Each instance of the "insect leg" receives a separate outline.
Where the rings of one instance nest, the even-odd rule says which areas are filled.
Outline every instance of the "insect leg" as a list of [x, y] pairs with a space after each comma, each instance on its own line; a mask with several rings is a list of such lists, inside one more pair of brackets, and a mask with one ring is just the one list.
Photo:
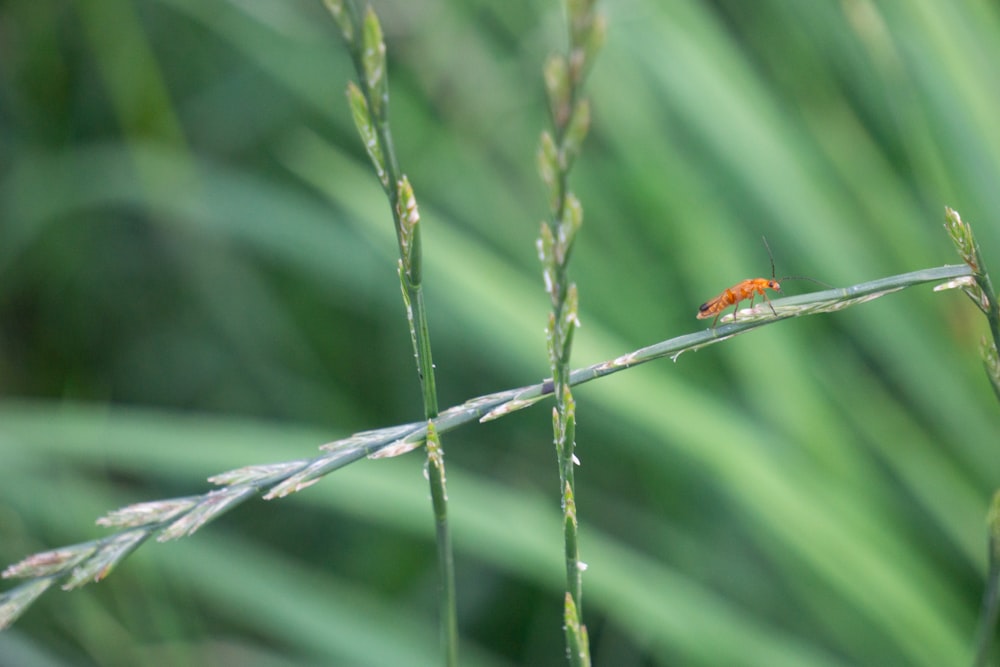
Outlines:
[[766, 294], [762, 290], [761, 294], [764, 299], [765, 300], [772, 311], [773, 314], [777, 317], [777, 313]]

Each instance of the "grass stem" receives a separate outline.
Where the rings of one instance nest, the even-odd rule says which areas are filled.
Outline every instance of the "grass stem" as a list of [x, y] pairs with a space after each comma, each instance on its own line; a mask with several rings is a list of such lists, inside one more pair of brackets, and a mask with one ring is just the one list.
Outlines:
[[[448, 559], [440, 563], [441, 572], [453, 573], [450, 542], [446, 512], [446, 492], [439, 434], [475, 421], [490, 421], [530, 406], [554, 393], [554, 381], [549, 379], [543, 382], [474, 398], [441, 412], [433, 419], [357, 433], [322, 446], [323, 453], [314, 458], [248, 466], [211, 476], [208, 481], [223, 487], [202, 495], [140, 503], [113, 511], [97, 523], [123, 529], [103, 538], [34, 554], [5, 569], [2, 577], [28, 580], [0, 595], [0, 630], [10, 625], [42, 592], [55, 583], [67, 581], [76, 572], [99, 572], [104, 578], [132, 551], [130, 541], [122, 548], [122, 540], [140, 529], [147, 536], [162, 541], [188, 536], [207, 523], [259, 493], [266, 499], [281, 498], [308, 487], [332, 472], [364, 457], [379, 458], [400, 455], [428, 443], [428, 475], [441, 481], [431, 483], [439, 551]], [[667, 356], [675, 360], [685, 351], [698, 349], [791, 317], [838, 311], [915, 285], [946, 281], [941, 287], [955, 288], [967, 285], [973, 271], [965, 264], [920, 270], [851, 286], [772, 300], [778, 316], [763, 308], [757, 316], [741, 317], [737, 322], [676, 337], [567, 374], [566, 385], [574, 386]], [[442, 624], [448, 665], [457, 664], [457, 633], [454, 576], [442, 576]], [[579, 616], [572, 590], [567, 591], [567, 618]], [[565, 506], [571, 511], [564, 515], [575, 520], [575, 498], [563, 489]], [[90, 580], [77, 576], [63, 587], [76, 588]], [[577, 549], [568, 542], [567, 565]], [[992, 584], [986, 595], [996, 597], [997, 586]], [[580, 655], [572, 641], [569, 647], [572, 655]], [[579, 636], [586, 640], [584, 625]], [[991, 569], [991, 582], [998, 575]]]

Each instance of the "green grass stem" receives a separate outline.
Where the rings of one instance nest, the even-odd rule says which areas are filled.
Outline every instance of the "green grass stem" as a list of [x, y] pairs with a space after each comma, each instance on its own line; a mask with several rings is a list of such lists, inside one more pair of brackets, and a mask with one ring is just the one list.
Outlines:
[[[970, 225], [964, 221], [956, 210], [946, 206], [945, 213], [945, 228], [955, 245], [959, 255], [971, 271], [972, 277], [961, 284], [962, 289], [986, 316], [991, 334], [991, 339], [982, 338], [980, 347], [986, 373], [996, 396], [1000, 399], [1000, 304], [977, 241]], [[994, 494], [987, 516], [987, 573], [975, 642], [974, 667], [982, 667], [988, 664], [1000, 606], [1000, 490]]]
[[[389, 99], [386, 48], [381, 27], [374, 10], [369, 6], [361, 19], [351, 0], [328, 0], [327, 5], [340, 26], [361, 83], [359, 95], [353, 85], [348, 85], [348, 94], [357, 127], [388, 199], [394, 222], [400, 256], [398, 268], [402, 294], [413, 345], [422, 397], [425, 419], [430, 420], [438, 416], [438, 402], [428, 318], [423, 296], [420, 217], [412, 187], [399, 165], [390, 128], [388, 115]], [[437, 534], [439, 573], [441, 580], [441, 613], [445, 664], [450, 667], [458, 664], [458, 639], [454, 576], [454, 560], [447, 515], [447, 499], [443, 448], [439, 439], [434, 438], [434, 447], [428, 447], [427, 473]]]
[[567, 55], [551, 55], [542, 71], [553, 125], [553, 134], [542, 132], [538, 154], [539, 173], [549, 192], [550, 218], [543, 224], [537, 244], [543, 268], [543, 280], [552, 304], [546, 334], [556, 404], [553, 410], [554, 441], [557, 453], [564, 532], [567, 601], [564, 615], [567, 655], [571, 665], [582, 667], [591, 664], [586, 629], [582, 622], [582, 574], [584, 567], [580, 559], [578, 523], [575, 505], [575, 406], [569, 381], [570, 360], [574, 333], [579, 324], [577, 286], [568, 279], [567, 269], [575, 238], [583, 219], [581, 203], [569, 189], [568, 177], [590, 127], [590, 105], [580, 94], [584, 79], [604, 38], [604, 19], [595, 12], [593, 0], [569, 1], [565, 5], [568, 26], [569, 48]]
[[[98, 523], [126, 529], [104, 538], [35, 554], [3, 570], [3, 578], [23, 578], [29, 581], [0, 595], [0, 629], [9, 626], [46, 588], [60, 581], [69, 580], [65, 587], [76, 588], [96, 577], [79, 577], [80, 572], [99, 573], [102, 579], [141, 543], [150, 537], [165, 541], [189, 535], [218, 516], [259, 493], [266, 499], [280, 498], [305, 489], [328, 474], [362, 458], [386, 458], [409, 452], [432, 439], [434, 446], [428, 448], [428, 472], [439, 469], [442, 485], [432, 487], [432, 494], [443, 494], [435, 508], [445, 506], [444, 472], [438, 434], [472, 422], [493, 420], [534, 404], [553, 393], [553, 383], [550, 378], [540, 383], [482, 396], [444, 410], [434, 419], [363, 432], [323, 445], [324, 453], [314, 458], [248, 466], [209, 477], [209, 481], [224, 487], [203, 495], [142, 503], [113, 511]], [[777, 318], [765, 304], [740, 315], [737, 322], [670, 339], [568, 374], [568, 384], [574, 386], [667, 356], [675, 361], [683, 352], [700, 349], [742, 333], [792, 317], [838, 311], [908, 288], [934, 281], [946, 287], [962, 287], [973, 274], [967, 265], [952, 265], [906, 273], [859, 284], [773, 300]], [[435, 513], [438, 539], [449, 539], [446, 520]], [[563, 514], [575, 520], [575, 501], [564, 485], [564, 503], [570, 512]], [[443, 616], [444, 633], [458, 632], [451, 614]], [[457, 650], [449, 643], [448, 660], [457, 660]], [[132, 538], [122, 549], [122, 538], [126, 535]], [[453, 588], [443, 596], [455, 596]]]

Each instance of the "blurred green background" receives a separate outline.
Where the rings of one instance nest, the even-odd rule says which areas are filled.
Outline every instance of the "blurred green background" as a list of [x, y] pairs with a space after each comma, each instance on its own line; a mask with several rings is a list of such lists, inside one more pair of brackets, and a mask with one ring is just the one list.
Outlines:
[[[206, 492], [208, 476], [239, 466], [313, 456], [317, 445], [362, 430], [420, 419], [420, 397], [395, 268], [396, 249], [389, 211], [353, 128], [343, 91], [354, 72], [321, 1], [41, 0], [3, 4], [0, 21], [0, 561], [10, 564], [31, 553], [107, 534], [93, 519], [123, 504]], [[577, 493], [585, 574], [584, 605], [596, 665], [968, 665], [983, 585], [986, 507], [1000, 480], [997, 405], [977, 358], [984, 321], [963, 295], [921, 287], [836, 314], [788, 321], [671, 361], [656, 362], [579, 388]], [[1000, 268], [1000, 8], [985, 2], [620, 1], [604, 3], [610, 34], [588, 83], [594, 127], [571, 181], [586, 211], [570, 270], [582, 297], [574, 367], [705, 327], [693, 317], [699, 304], [740, 279], [767, 274], [766, 234], [780, 275], [801, 273], [840, 286], [958, 260], [941, 226], [946, 204], [972, 222], [988, 263]], [[0, 640], [0, 665], [439, 665], [433, 524], [421, 452], [396, 459], [358, 462], [288, 500], [248, 502], [187, 540], [144, 546], [104, 582], [73, 592], [49, 591]], [[544, 292], [533, 241], [547, 206], [533, 158], [538, 134], [547, 125], [540, 70], [546, 54], [566, 47], [560, 3], [424, 0], [375, 3], [388, 42], [393, 130], [402, 166], [415, 187], [424, 224], [425, 284], [442, 406], [546, 377]], [[561, 532], [550, 411], [545, 405], [445, 436], [465, 665], [563, 665]], [[787, 293], [812, 290], [810, 283], [788, 282]]]

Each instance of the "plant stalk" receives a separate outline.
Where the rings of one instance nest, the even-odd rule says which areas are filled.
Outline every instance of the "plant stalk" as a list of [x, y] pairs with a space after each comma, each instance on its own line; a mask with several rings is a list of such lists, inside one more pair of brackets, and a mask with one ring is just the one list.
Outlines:
[[[431, 492], [441, 584], [441, 607], [442, 639], [446, 666], [451, 667], [458, 665], [458, 640], [453, 551], [448, 521], [443, 447], [430, 421], [439, 415], [429, 325], [422, 290], [421, 226], [415, 198], [407, 177], [402, 173], [394, 147], [388, 116], [389, 99], [384, 41], [378, 20], [370, 5], [362, 17], [357, 11], [352, 0], [324, 0], [340, 25], [359, 79], [363, 101], [356, 100], [353, 108], [358, 128], [390, 204], [400, 253], [399, 274], [422, 395], [424, 418], [428, 422], [427, 459], [426, 469]], [[349, 86], [348, 97], [353, 96]]]

